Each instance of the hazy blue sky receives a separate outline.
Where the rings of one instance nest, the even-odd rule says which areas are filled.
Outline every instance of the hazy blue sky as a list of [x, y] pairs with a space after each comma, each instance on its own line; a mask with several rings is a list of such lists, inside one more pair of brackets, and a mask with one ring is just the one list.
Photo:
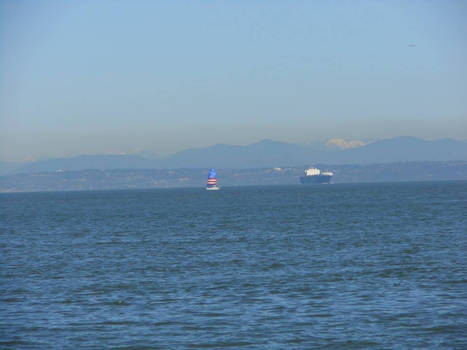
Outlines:
[[191, 147], [205, 146], [217, 143], [248, 144], [265, 138], [295, 142], [311, 142], [337, 137], [348, 139], [371, 139], [407, 135], [425, 138], [467, 138], [467, 1], [356, 1], [192, 1], [40, 1], [2, 0], [0, 7], [0, 160], [19, 160], [81, 154], [134, 152], [148, 150], [163, 154]]

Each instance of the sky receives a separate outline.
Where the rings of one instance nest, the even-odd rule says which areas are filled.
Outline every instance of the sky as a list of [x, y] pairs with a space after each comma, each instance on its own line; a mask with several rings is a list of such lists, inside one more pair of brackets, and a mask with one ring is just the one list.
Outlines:
[[0, 0], [0, 161], [22, 161], [85, 154], [110, 154], [148, 152], [164, 155], [188, 148], [209, 146], [217, 143], [247, 144], [266, 139], [301, 143], [320, 142], [333, 138], [365, 141], [406, 135], [429, 139], [447, 138], [467, 139], [467, 1], [441, 0], [364, 1], [354, 0], [279, 1], [271, 0], [191, 1], [95, 0], [65, 1]]

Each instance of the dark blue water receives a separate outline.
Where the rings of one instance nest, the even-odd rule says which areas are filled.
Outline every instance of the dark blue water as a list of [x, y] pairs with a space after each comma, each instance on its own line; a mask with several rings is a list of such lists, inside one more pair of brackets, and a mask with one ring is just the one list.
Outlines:
[[467, 342], [467, 182], [447, 183], [421, 183], [226, 188], [216, 192], [208, 192], [202, 189], [4, 194], [0, 195], [0, 348], [23, 349], [143, 349], [466, 349]]

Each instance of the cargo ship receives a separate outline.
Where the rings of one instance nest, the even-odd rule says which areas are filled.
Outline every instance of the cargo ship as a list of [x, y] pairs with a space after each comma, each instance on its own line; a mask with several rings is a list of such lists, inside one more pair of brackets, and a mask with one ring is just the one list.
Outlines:
[[330, 171], [325, 171], [321, 172], [320, 169], [316, 168], [309, 168], [304, 171], [305, 172], [304, 176], [300, 176], [300, 182], [303, 184], [329, 184], [331, 179], [334, 174]]

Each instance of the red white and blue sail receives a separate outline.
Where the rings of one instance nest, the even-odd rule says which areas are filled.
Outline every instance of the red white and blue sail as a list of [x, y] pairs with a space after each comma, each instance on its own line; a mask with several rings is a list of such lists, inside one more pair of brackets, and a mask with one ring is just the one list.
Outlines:
[[217, 176], [216, 172], [214, 168], [211, 168], [209, 171], [207, 185], [206, 187], [207, 189], [212, 188], [217, 188]]

